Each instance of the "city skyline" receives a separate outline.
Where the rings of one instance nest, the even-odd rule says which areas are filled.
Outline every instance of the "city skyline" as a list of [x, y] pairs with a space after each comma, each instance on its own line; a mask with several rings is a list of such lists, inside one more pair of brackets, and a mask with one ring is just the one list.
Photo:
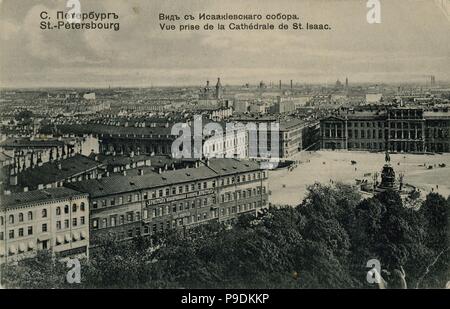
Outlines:
[[[65, 9], [60, 2], [47, 0], [36, 3], [22, 3], [18, 5], [12, 1], [4, 0], [0, 2], [2, 48], [0, 52], [0, 88], [40, 88], [51, 87], [82, 88], [188, 86], [203, 85], [206, 79], [215, 80], [219, 75], [227, 85], [240, 85], [250, 82], [284, 80], [286, 84], [292, 79], [299, 84], [334, 84], [336, 80], [349, 76], [351, 83], [425, 83], [426, 76], [435, 74], [437, 82], [450, 82], [450, 38], [448, 34], [450, 23], [443, 10], [430, 0], [383, 2], [381, 10], [382, 24], [369, 25], [366, 20], [367, 7], [365, 1], [303, 1], [299, 3], [286, 2], [282, 5], [263, 0], [254, 5], [214, 1], [181, 1], [175, 10], [173, 4], [111, 1], [81, 2], [82, 11], [117, 12], [122, 28], [118, 31], [60, 31], [46, 32], [39, 29], [39, 13], [44, 10], [51, 12]], [[163, 32], [159, 29], [158, 13], [163, 12], [169, 14], [231, 12], [251, 13], [256, 12], [263, 14], [278, 12], [281, 6], [286, 12], [299, 15], [303, 22], [330, 23], [332, 31], [320, 32], [291, 31], [257, 32]]]

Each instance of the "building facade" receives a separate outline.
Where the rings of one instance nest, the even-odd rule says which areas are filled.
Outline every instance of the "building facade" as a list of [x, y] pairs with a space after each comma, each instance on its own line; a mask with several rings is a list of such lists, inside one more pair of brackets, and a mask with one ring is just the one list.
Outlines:
[[349, 112], [344, 115], [335, 115], [322, 119], [320, 123], [321, 149], [335, 150], [340, 149], [374, 151], [383, 151], [388, 150], [392, 152], [410, 152], [414, 153], [433, 152], [450, 152], [450, 113], [446, 111], [425, 111], [415, 108], [393, 108], [385, 111], [380, 110], [359, 112]]
[[230, 159], [211, 159], [206, 161], [204, 165], [194, 168], [141, 175], [132, 177], [126, 176], [110, 177], [69, 185], [79, 191], [89, 193], [91, 214], [90, 219], [91, 240], [93, 247], [101, 237], [115, 237], [120, 240], [130, 239], [137, 236], [144, 236], [157, 235], [173, 229], [188, 229], [211, 221], [224, 222], [230, 222], [236, 219], [239, 214], [248, 213], [256, 214], [258, 210], [268, 207], [268, 172], [260, 169], [258, 162]]
[[57, 257], [61, 258], [77, 256], [89, 256], [89, 208], [88, 195], [68, 188], [61, 187], [37, 191], [31, 191], [6, 195], [1, 195], [0, 218], [0, 263], [13, 262], [32, 257], [40, 250], [49, 250]]

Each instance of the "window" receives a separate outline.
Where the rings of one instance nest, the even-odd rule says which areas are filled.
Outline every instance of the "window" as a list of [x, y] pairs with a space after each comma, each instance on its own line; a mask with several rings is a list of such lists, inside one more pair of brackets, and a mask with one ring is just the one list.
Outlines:
[[95, 210], [98, 206], [97, 201], [95, 201], [92, 203], [92, 206]]
[[58, 207], [56, 209], [56, 215], [60, 215], [61, 213], [61, 209], [62, 208]]
[[69, 228], [69, 220], [67, 219], [65, 220], [64, 221], [64, 228]]
[[14, 239], [14, 230], [10, 230], [9, 233], [9, 239]]
[[14, 224], [14, 215], [10, 215], [9, 218], [9, 224]]
[[93, 221], [92, 219], [92, 227], [95, 229], [99, 228], [98, 227], [98, 219], [94, 219]]
[[124, 224], [125, 220], [125, 216], [123, 215], [121, 215], [119, 219], [119, 224], [122, 224], [120, 225]]
[[69, 207], [70, 206], [66, 205], [64, 207], [64, 213], [67, 214], [69, 213]]
[[33, 233], [33, 227], [32, 226], [28, 226], [28, 235], [32, 235]]
[[4, 240], [4, 236], [3, 232], [0, 232], [0, 240]]
[[47, 216], [47, 209], [43, 209], [42, 212], [42, 218], [46, 218]]
[[112, 227], [116, 226], [116, 216], [112, 216], [110, 222], [111, 220], [111, 225]]
[[72, 212], [76, 212], [77, 210], [77, 205], [75, 204], [73, 204], [72, 208]]
[[136, 212], [135, 215], [136, 221], [139, 221], [140, 219], [140, 212]]
[[19, 237], [23, 237], [24, 236], [24, 232], [23, 228], [20, 228], [18, 232]]
[[80, 211], [85, 211], [85, 203], [83, 202], [81, 202], [80, 207]]
[[47, 224], [42, 224], [42, 232], [47, 232]]
[[56, 224], [57, 231], [58, 230], [62, 229], [61, 228], [61, 221], [57, 221]]
[[28, 213], [28, 220], [33, 220], [33, 214], [30, 210]]
[[72, 224], [75, 228], [77, 225], [77, 218], [73, 218], [72, 220]]
[[128, 237], [132, 237], [133, 235], [133, 230], [131, 229], [127, 231], [127, 235]]
[[108, 226], [107, 221], [107, 220], [105, 217], [102, 221], [102, 227], [105, 228]]

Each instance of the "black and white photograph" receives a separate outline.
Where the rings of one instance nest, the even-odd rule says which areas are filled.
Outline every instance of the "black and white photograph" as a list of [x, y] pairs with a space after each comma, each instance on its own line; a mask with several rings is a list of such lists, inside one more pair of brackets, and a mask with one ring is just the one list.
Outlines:
[[175, 305], [192, 304], [212, 307], [235, 304], [277, 304], [276, 290], [287, 290], [289, 294], [309, 290], [450, 289], [450, 0], [0, 0], [0, 286], [2, 290], [33, 289], [79, 290], [175, 290], [177, 294], [166, 299]]

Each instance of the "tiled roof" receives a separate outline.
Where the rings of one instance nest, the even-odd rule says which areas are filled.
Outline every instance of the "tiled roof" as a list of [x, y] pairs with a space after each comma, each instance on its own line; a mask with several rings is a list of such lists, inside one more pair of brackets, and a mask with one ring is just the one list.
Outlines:
[[113, 176], [99, 179], [95, 179], [74, 183], [67, 184], [69, 187], [79, 191], [89, 193], [91, 197], [97, 197], [149, 188], [171, 185], [194, 181], [200, 181], [220, 176], [230, 175], [240, 172], [245, 172], [259, 170], [259, 163], [252, 161], [242, 161], [234, 159], [216, 159], [214, 158], [209, 160], [209, 166], [202, 166], [194, 168], [167, 171], [160, 174], [156, 173], [150, 173], [138, 176]]
[[[18, 174], [18, 183], [23, 187], [36, 187], [40, 184], [47, 184], [59, 181], [72, 177], [89, 170], [93, 169], [102, 165], [102, 163], [92, 160], [85, 156], [77, 154], [72, 157], [62, 160], [44, 163], [42, 166], [38, 166], [32, 169], [29, 168]], [[58, 164], [61, 164], [61, 169], [59, 169]]]
[[63, 198], [79, 196], [86, 194], [69, 188], [62, 187], [48, 189], [16, 193], [13, 193], [9, 195], [4, 195], [0, 196], [0, 209], [8, 209], [34, 203], [49, 202]]

